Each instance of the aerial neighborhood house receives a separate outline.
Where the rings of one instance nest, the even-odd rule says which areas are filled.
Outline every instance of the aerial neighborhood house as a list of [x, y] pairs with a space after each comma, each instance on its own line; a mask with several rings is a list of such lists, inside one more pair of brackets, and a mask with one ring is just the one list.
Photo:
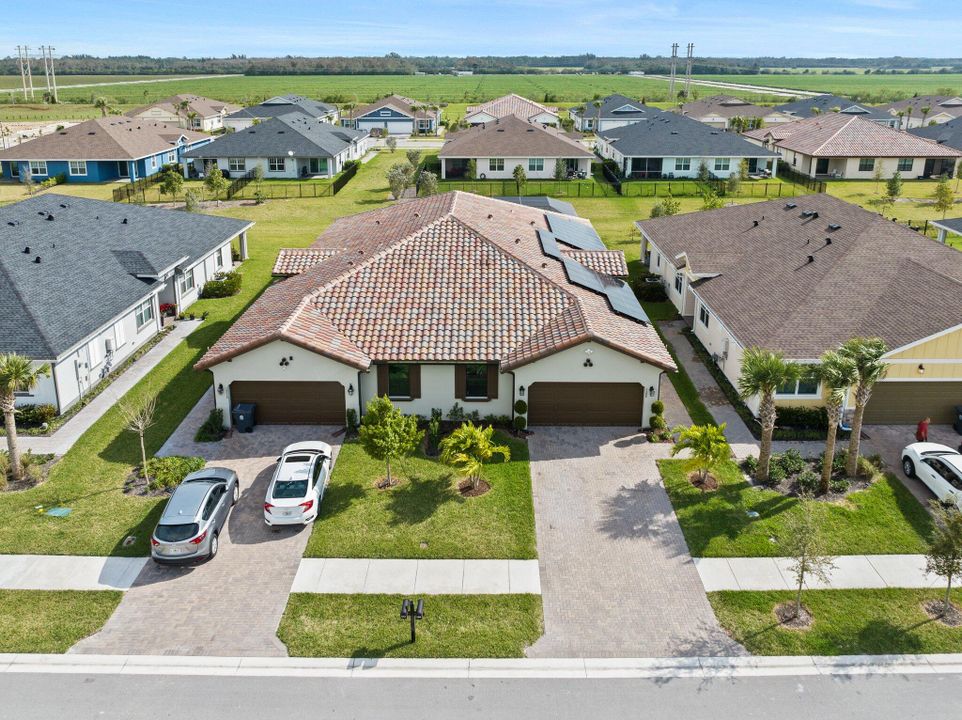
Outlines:
[[911, 98], [890, 103], [877, 108], [888, 113], [898, 119], [897, 127], [904, 129], [920, 127], [936, 124], [946, 123], [962, 116], [962, 98], [955, 96], [916, 96]]
[[590, 177], [593, 154], [583, 145], [556, 128], [526, 121], [510, 115], [502, 119], [458, 131], [450, 134], [439, 154], [442, 179], [464, 177], [470, 161], [475, 161], [476, 179], [512, 179], [515, 167], [521, 165], [528, 179], [550, 179], [556, 177], [558, 163], [562, 164], [561, 177]]
[[259, 165], [265, 179], [289, 179], [321, 177], [332, 177], [341, 171], [348, 162], [360, 159], [370, 148], [373, 141], [369, 134], [311, 118], [301, 113], [290, 113], [217, 138], [214, 142], [184, 154], [184, 177], [203, 175], [209, 163], [215, 163], [227, 177], [242, 177]]
[[286, 95], [271, 98], [257, 105], [240, 109], [226, 116], [223, 121], [224, 126], [230, 130], [239, 130], [247, 128], [254, 124], [294, 112], [303, 114], [313, 119], [328, 123], [334, 124], [338, 122], [339, 112], [337, 106], [296, 95]]
[[209, 135], [167, 124], [142, 119], [109, 116], [80, 123], [0, 151], [0, 166], [4, 177], [25, 181], [29, 176], [34, 182], [61, 175], [68, 182], [99, 182], [146, 178], [160, 171], [165, 165], [180, 162], [184, 153], [212, 141]]
[[742, 121], [743, 129], [751, 129], [761, 126], [794, 121], [796, 117], [788, 113], [779, 111], [774, 108], [755, 105], [743, 99], [728, 95], [717, 95], [685, 103], [678, 108], [681, 114], [713, 127], [723, 129], [731, 128], [736, 117]]
[[338, 219], [317, 240], [312, 249], [332, 250], [299, 273], [272, 285], [205, 354], [195, 368], [211, 370], [217, 406], [227, 410], [238, 402], [255, 402], [258, 423], [343, 423], [347, 408], [362, 413], [373, 396], [387, 395], [405, 412], [429, 416], [432, 408], [451, 408], [455, 403], [484, 415], [513, 415], [516, 399], [527, 402], [529, 424], [647, 425], [665, 373], [676, 366], [626, 282], [610, 274], [628, 272], [621, 251], [608, 251], [587, 220], [471, 194], [452, 192]]
[[231, 268], [231, 243], [236, 238], [243, 258], [247, 252], [246, 231], [254, 224], [248, 221], [95, 200], [48, 193], [0, 208], [0, 353], [18, 353], [50, 366], [52, 371], [33, 391], [17, 394], [16, 404], [53, 404], [60, 413], [71, 406], [127, 357], [160, 331], [162, 324], [160, 307], [167, 304], [180, 311], [195, 301], [203, 285], [218, 272]]
[[574, 123], [574, 129], [583, 132], [598, 132], [624, 126], [645, 119], [649, 116], [649, 111], [646, 105], [640, 101], [632, 99], [620, 94], [613, 94], [599, 100], [585, 103], [582, 107], [573, 108], [568, 112]]
[[385, 135], [436, 134], [439, 127], [441, 112], [439, 108], [431, 106], [413, 99], [397, 95], [391, 95], [370, 104], [354, 108], [344, 115], [341, 122], [344, 126], [359, 130]]
[[937, 238], [940, 243], [945, 243], [948, 235], [962, 236], [962, 218], [953, 218], [931, 221], [931, 224], [936, 228], [938, 233]]
[[224, 117], [241, 109], [240, 107], [201, 96], [183, 94], [172, 96], [124, 113], [129, 117], [146, 119], [200, 131], [211, 132], [223, 128]]
[[[935, 423], [952, 422], [954, 406], [962, 402], [962, 321], [958, 305], [962, 292], [962, 267], [958, 252], [874, 213], [822, 194], [636, 222], [642, 234], [642, 255], [650, 271], [662, 278], [670, 299], [728, 379], [737, 385], [744, 350], [752, 345], [783, 353], [788, 359], [807, 365], [815, 364], [822, 353], [853, 337], [881, 337], [887, 344], [888, 375], [876, 385], [866, 412], [866, 423], [914, 423], [928, 415]], [[823, 406], [824, 390], [810, 374], [777, 392], [776, 402], [798, 406]], [[757, 413], [757, 399], [749, 405]]]
[[631, 179], [693, 178], [699, 175], [700, 167], [704, 164], [712, 176], [723, 178], [739, 173], [742, 160], [747, 160], [749, 173], [776, 176], [777, 153], [750, 143], [737, 134], [715, 129], [696, 120], [675, 113], [649, 108], [649, 118], [643, 121], [599, 133], [595, 151], [603, 158], [616, 163], [623, 177]]
[[931, 140], [939, 144], [958, 150], [962, 150], [962, 116], [942, 124], [919, 127], [908, 130], [910, 134]]
[[557, 108], [545, 106], [515, 94], [510, 94], [479, 105], [466, 107], [464, 121], [470, 125], [475, 125], [487, 123], [511, 116], [530, 122], [556, 126], [560, 124]]
[[747, 132], [742, 136], [753, 142], [779, 152], [784, 161], [795, 171], [811, 177], [858, 179], [873, 179], [877, 165], [882, 168], [882, 177], [889, 178], [898, 172], [906, 179], [926, 178], [952, 172], [961, 152], [945, 145], [851, 115], [834, 113]]
[[857, 103], [847, 98], [828, 94], [824, 94], [809, 98], [805, 98], [776, 106], [774, 110], [798, 119], [813, 117], [833, 113], [854, 116], [893, 128], [897, 128], [897, 119], [883, 109]]

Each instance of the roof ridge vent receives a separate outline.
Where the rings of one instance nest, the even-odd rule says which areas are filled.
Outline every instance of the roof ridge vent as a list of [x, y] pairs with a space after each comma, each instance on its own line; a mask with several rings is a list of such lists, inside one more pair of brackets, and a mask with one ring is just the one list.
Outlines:
[[31, 250], [30, 246], [26, 246], [23, 250], [23, 254], [30, 254], [31, 252]]
[[832, 244], [832, 240], [830, 237], [826, 237], [825, 240], [825, 245], [827, 246]]
[[797, 207], [797, 204], [793, 202], [790, 202], [785, 205], [786, 210], [787, 209], [793, 209]]
[[808, 264], [811, 264], [815, 262], [815, 258], [814, 255], [809, 255], [808, 254], [807, 259]]
[[841, 229], [842, 225], [834, 223], [828, 226], [829, 230], [834, 231]]
[[33, 262], [35, 263], [33, 264], [41, 264], [42, 261], [40, 255], [36, 256]]

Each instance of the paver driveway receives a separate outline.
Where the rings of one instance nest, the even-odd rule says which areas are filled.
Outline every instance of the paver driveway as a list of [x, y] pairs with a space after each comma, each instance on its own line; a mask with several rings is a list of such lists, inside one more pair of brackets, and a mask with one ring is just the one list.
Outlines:
[[741, 655], [745, 651], [727, 636], [716, 621], [657, 470], [655, 459], [668, 456], [668, 445], [648, 445], [642, 437], [625, 428], [537, 428], [529, 439], [538, 547], [545, 618], [545, 634], [527, 653], [534, 657], [658, 657], [682, 655]]
[[285, 656], [286, 648], [275, 636], [311, 527], [272, 530], [263, 523], [263, 502], [275, 460], [287, 443], [318, 438], [333, 445], [336, 454], [340, 441], [332, 436], [333, 428], [306, 426], [260, 426], [251, 434], [237, 434], [219, 443], [193, 446], [187, 434], [197, 427], [186, 422], [164, 449], [190, 453], [203, 449], [211, 464], [230, 467], [238, 471], [242, 494], [229, 519], [215, 560], [188, 568], [162, 567], [149, 561], [102, 631], [76, 644], [71, 652], [117, 654], [244, 656]]

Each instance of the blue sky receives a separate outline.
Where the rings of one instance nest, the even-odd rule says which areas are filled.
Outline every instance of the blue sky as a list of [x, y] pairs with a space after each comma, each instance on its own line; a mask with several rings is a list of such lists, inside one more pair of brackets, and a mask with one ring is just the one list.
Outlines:
[[755, 0], [597, 0], [590, 2], [571, 0], [338, 0], [232, 0], [228, 2], [169, 0], [51, 0], [11, 3], [3, 11], [0, 27], [0, 54], [13, 54], [16, 44], [52, 44], [59, 54], [138, 54], [184, 56], [221, 56], [239, 52], [250, 56], [301, 55], [379, 55], [391, 52], [416, 55], [478, 55], [595, 53], [625, 55], [668, 54], [671, 42], [695, 42], [697, 55], [904, 56], [962, 55], [962, 15], [958, 0], [790, 0], [774, 3]]

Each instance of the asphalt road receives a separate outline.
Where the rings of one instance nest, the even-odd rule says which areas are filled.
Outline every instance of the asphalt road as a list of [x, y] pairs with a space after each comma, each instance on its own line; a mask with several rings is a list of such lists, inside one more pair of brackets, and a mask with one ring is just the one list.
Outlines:
[[249, 677], [243, 678], [3, 673], [0, 677], [0, 718], [21, 720], [66, 717], [76, 720], [114, 718], [126, 720], [195, 717], [238, 720], [305, 717], [420, 719], [469, 717], [553, 720], [564, 718], [642, 718], [650, 720], [686, 718], [792, 720], [867, 718], [871, 720], [958, 717], [959, 675], [910, 675], [773, 677], [604, 680], [519, 679], [515, 680], [347, 679], [279, 677]]

